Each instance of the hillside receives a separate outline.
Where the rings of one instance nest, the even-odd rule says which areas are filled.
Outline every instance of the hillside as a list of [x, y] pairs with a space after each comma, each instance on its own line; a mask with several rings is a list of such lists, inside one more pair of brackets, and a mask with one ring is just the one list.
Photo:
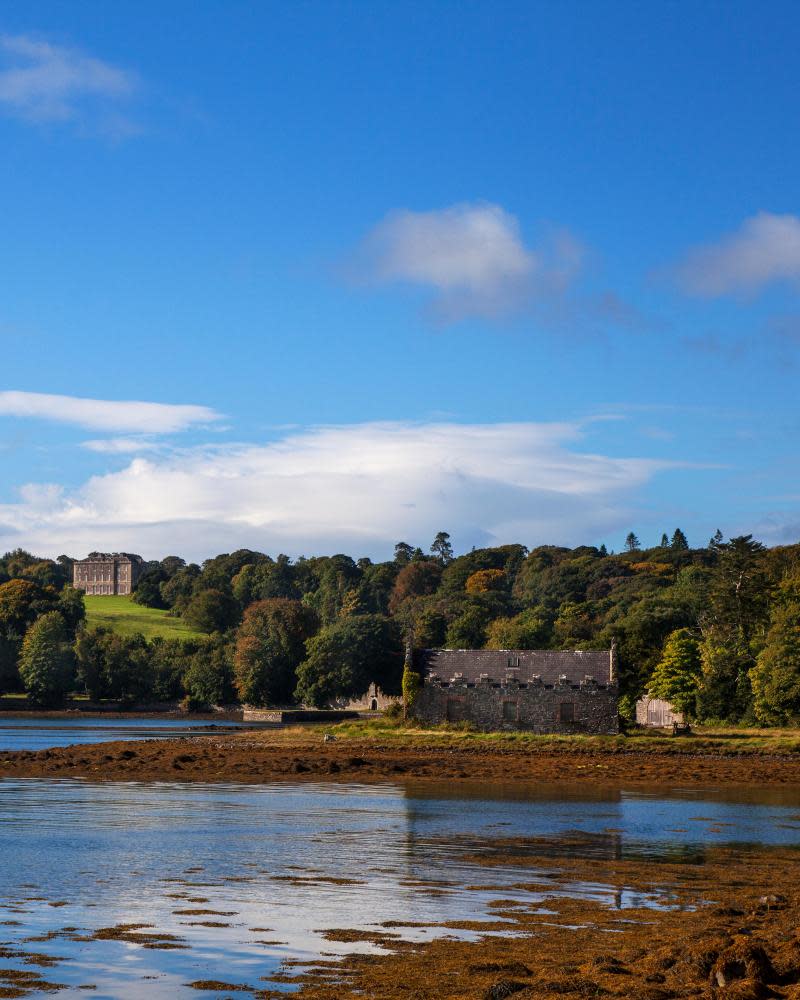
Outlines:
[[172, 617], [165, 611], [144, 607], [133, 602], [130, 597], [116, 596], [102, 596], [86, 595], [84, 598], [86, 610], [86, 622], [89, 627], [104, 626], [126, 636], [141, 632], [148, 640], [158, 636], [168, 639], [185, 639], [203, 637], [203, 634], [196, 631], [180, 618]]

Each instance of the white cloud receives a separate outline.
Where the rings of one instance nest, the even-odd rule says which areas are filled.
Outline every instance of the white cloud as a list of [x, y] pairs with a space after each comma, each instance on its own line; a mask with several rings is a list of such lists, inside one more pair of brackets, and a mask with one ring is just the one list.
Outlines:
[[424, 545], [439, 530], [449, 530], [460, 547], [516, 541], [533, 545], [544, 541], [577, 542], [604, 536], [629, 524], [636, 491], [670, 463], [638, 458], [615, 458], [579, 450], [582, 427], [571, 423], [535, 424], [371, 423], [290, 433], [272, 444], [196, 448], [155, 458], [135, 457], [123, 471], [93, 477], [70, 493], [49, 485], [24, 492], [18, 503], [0, 505], [0, 548], [21, 545], [46, 553], [80, 553], [98, 548], [140, 551], [148, 557], [175, 550], [191, 559], [242, 546], [296, 554], [344, 551], [385, 557], [399, 538]]
[[359, 280], [375, 284], [405, 283], [424, 287], [432, 291], [434, 311], [444, 320], [451, 321], [471, 316], [494, 318], [513, 313], [537, 300], [562, 295], [581, 267], [584, 251], [578, 242], [564, 231], [555, 234], [547, 247], [533, 250], [523, 244], [517, 219], [499, 206], [489, 203], [464, 203], [441, 210], [425, 212], [401, 211], [392, 213], [366, 235], [351, 264], [352, 273]]
[[800, 218], [793, 215], [779, 215], [763, 212], [745, 220], [740, 229], [716, 243], [692, 249], [673, 271], [678, 282], [685, 291], [698, 296], [715, 297], [731, 293], [755, 294], [774, 282], [800, 282]]
[[193, 425], [206, 425], [220, 419], [220, 414], [205, 406], [166, 404], [136, 401], [114, 401], [17, 391], [0, 391], [0, 417], [37, 418], [75, 425], [88, 429], [111, 433], [169, 433], [185, 430]]
[[108, 454], [129, 454], [160, 450], [161, 445], [155, 441], [148, 439], [129, 437], [118, 437], [114, 438], [94, 439], [82, 442], [81, 447], [94, 452]]
[[118, 135], [136, 131], [136, 126], [116, 110], [120, 101], [129, 98], [137, 88], [137, 80], [134, 74], [76, 50], [25, 36], [0, 35], [0, 53], [4, 64], [0, 71], [0, 107], [17, 116], [34, 122], [62, 122], [85, 123], [91, 115], [104, 130], [109, 130]]

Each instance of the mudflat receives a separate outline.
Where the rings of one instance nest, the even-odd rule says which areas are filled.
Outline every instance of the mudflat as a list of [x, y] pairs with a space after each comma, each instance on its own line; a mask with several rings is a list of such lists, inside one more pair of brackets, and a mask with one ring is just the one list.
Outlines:
[[747, 739], [684, 739], [623, 737], [568, 739], [495, 737], [457, 732], [402, 731], [355, 725], [333, 729], [334, 738], [313, 727], [147, 741], [115, 741], [92, 745], [76, 745], [36, 751], [0, 752], [0, 777], [78, 777], [99, 780], [152, 780], [264, 782], [283, 779], [382, 781], [412, 778], [416, 780], [535, 782], [647, 785], [743, 785], [800, 786], [800, 758], [795, 741], [761, 739], [754, 748]]

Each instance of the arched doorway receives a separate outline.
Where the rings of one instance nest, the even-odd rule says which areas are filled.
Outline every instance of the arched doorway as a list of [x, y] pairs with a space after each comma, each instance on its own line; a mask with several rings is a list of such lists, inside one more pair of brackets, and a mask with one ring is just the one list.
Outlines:
[[372, 698], [370, 706], [371, 711], [377, 711], [378, 709], [378, 702], [376, 698]]

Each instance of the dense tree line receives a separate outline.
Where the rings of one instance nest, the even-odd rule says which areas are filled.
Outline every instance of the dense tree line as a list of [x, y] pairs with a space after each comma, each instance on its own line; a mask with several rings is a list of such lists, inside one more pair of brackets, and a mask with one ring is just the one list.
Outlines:
[[606, 648], [616, 643], [623, 710], [630, 715], [634, 701], [646, 691], [667, 698], [693, 719], [784, 724], [800, 720], [800, 545], [766, 548], [747, 535], [725, 541], [719, 532], [703, 547], [691, 548], [684, 532], [677, 528], [648, 550], [631, 531], [620, 554], [594, 547], [504, 545], [455, 556], [447, 532], [439, 532], [427, 552], [400, 541], [392, 560], [378, 563], [345, 555], [297, 559], [240, 549], [194, 565], [174, 555], [148, 564], [133, 599], [183, 618], [208, 638], [188, 641], [130, 639], [102, 629], [85, 629], [81, 596], [69, 587], [72, 559], [42, 560], [17, 550], [0, 559], [0, 686], [5, 692], [25, 688], [34, 699], [53, 702], [68, 689], [127, 702], [184, 698], [194, 707], [242, 700], [257, 704], [286, 704], [296, 699], [319, 705], [362, 693], [373, 679], [391, 693], [400, 691], [404, 642], [411, 638], [415, 646], [474, 648]]

